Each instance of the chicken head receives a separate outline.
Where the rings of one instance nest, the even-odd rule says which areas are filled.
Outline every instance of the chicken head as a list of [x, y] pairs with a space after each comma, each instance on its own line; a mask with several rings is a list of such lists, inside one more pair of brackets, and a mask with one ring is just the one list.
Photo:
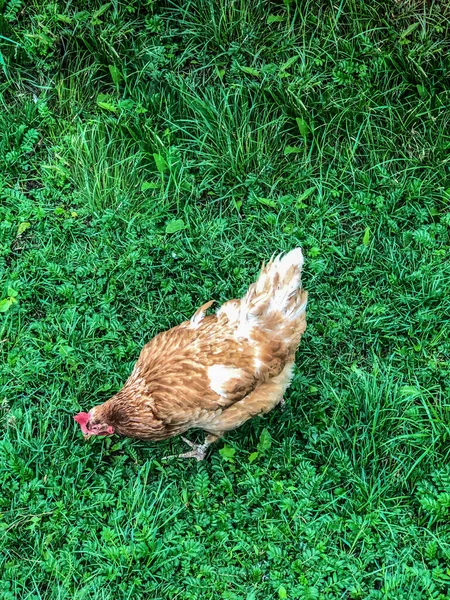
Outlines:
[[98, 423], [91, 420], [92, 414], [90, 413], [81, 412], [74, 416], [74, 420], [79, 424], [83, 434], [87, 438], [93, 435], [112, 435], [114, 432], [114, 428], [110, 425], [106, 423]]

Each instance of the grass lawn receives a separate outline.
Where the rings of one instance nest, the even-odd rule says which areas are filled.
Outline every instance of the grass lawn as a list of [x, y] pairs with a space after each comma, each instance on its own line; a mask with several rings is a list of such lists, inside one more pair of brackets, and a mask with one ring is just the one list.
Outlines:
[[[447, 0], [341, 0], [100, 0], [82, 1], [0, 0], [0, 586], [2, 599], [100, 600], [435, 599], [450, 599], [450, 6]], [[217, 444], [206, 461], [162, 461], [162, 456], [187, 450], [179, 438], [153, 445], [115, 437], [84, 441], [72, 415], [107, 400], [126, 380], [142, 345], [158, 332], [189, 318], [198, 306], [213, 298], [220, 302], [245, 292], [264, 258], [301, 244], [306, 260], [304, 283], [310, 294], [308, 323], [285, 407], [246, 424]]]

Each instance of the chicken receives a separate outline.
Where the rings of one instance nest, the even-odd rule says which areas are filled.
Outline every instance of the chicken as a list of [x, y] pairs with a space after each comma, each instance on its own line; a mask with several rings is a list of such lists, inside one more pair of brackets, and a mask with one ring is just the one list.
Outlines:
[[213, 315], [205, 315], [214, 301], [210, 301], [199, 308], [190, 320], [159, 334], [144, 346], [129, 378], [121, 390], [106, 402], [74, 417], [85, 436], [118, 434], [143, 440], [159, 441], [181, 434], [192, 428], [200, 428], [207, 433], [204, 444], [195, 444], [183, 438], [193, 449], [179, 456], [203, 459], [210, 444], [256, 415], [268, 412], [281, 402], [292, 378], [295, 353], [306, 327], [307, 292], [301, 287], [301, 275], [303, 256], [299, 247], [284, 255], [279, 255], [263, 267], [257, 280], [242, 298], [228, 301]]

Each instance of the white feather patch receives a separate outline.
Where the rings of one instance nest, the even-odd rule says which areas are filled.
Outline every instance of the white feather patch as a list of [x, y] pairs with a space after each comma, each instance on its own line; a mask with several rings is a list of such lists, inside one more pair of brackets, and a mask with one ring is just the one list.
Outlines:
[[230, 301], [223, 304], [220, 308], [217, 313], [218, 316], [224, 315], [228, 318], [229, 322], [234, 323], [239, 319], [240, 311], [240, 301]]
[[226, 384], [233, 380], [240, 378], [243, 374], [241, 369], [218, 364], [219, 365], [213, 365], [208, 368], [208, 375], [210, 382], [210, 387], [214, 392], [223, 397], [227, 397], [227, 393], [225, 390]]
[[282, 280], [291, 266], [296, 266], [301, 271], [304, 261], [302, 251], [300, 247], [299, 247], [292, 250], [283, 256], [280, 255], [277, 257], [278, 263], [276, 267], [279, 273]]
[[255, 358], [254, 360], [254, 364], [255, 370], [258, 374], [259, 373], [264, 365], [262, 361], [258, 358]]

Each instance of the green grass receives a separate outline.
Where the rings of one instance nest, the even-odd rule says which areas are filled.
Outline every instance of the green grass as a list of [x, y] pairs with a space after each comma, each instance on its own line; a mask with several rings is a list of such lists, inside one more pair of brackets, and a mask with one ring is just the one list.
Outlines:
[[[0, 585], [2, 599], [184, 599], [264, 600], [271, 599], [450, 599], [450, 169], [450, 10], [447, 2], [218, 0], [81, 2], [1, 0], [0, 35], [0, 444]], [[220, 302], [242, 293], [255, 277], [260, 261], [299, 244], [307, 257], [304, 283], [310, 294], [308, 332], [303, 338], [286, 408], [246, 424], [217, 445], [206, 462], [162, 462], [162, 457], [185, 449], [178, 439], [151, 445], [115, 437], [84, 442], [71, 416], [109, 398], [125, 382], [145, 340], [191, 316], [197, 307], [212, 298]]]

